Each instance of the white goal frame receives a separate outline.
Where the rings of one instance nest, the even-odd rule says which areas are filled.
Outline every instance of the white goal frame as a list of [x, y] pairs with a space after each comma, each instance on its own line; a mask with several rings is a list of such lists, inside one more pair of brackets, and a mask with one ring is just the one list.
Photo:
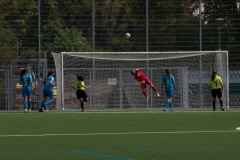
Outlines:
[[[121, 59], [123, 54], [127, 59], [123, 58], [122, 61], [148, 61], [150, 62], [154, 60], [161, 60], [183, 58], [199, 56], [199, 85], [207, 85], [206, 82], [202, 82], [202, 56], [209, 54], [215, 54], [216, 61], [214, 65], [214, 69], [218, 70], [218, 74], [222, 77], [224, 84], [224, 89], [225, 91], [223, 95], [224, 108], [229, 108], [229, 84], [228, 61], [228, 51], [179, 51], [177, 52], [65, 52], [57, 53], [51, 52], [54, 58], [57, 76], [57, 96], [56, 109], [65, 110], [64, 101], [64, 67], [63, 69], [64, 61], [64, 57], [65, 55], [77, 57], [83, 57], [93, 59], [93, 68], [94, 66], [94, 59], [102, 59], [106, 60]], [[204, 98], [202, 94], [201, 87], [200, 88], [199, 95], [200, 95], [199, 100]], [[187, 108], [192, 106], [189, 106], [188, 102], [181, 102], [186, 106], [182, 108]], [[205, 107], [202, 104], [202, 100], [200, 100], [199, 108]], [[148, 109], [149, 107], [148, 102], [146, 105]], [[218, 105], [218, 99], [215, 104]], [[166, 69], [162, 67], [161, 69]], [[160, 78], [159, 82], [162, 80]], [[211, 105], [207, 107], [212, 107]], [[211, 99], [211, 97], [208, 98]], [[133, 58], [128, 58], [131, 57]], [[181, 71], [182, 73], [182, 68]], [[210, 74], [209, 77], [210, 79]], [[90, 104], [91, 106], [91, 101]]]

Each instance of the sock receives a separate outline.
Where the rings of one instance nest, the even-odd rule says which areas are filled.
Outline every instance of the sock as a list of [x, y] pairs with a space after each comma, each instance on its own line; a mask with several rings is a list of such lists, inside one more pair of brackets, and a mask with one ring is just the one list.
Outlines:
[[173, 110], [173, 107], [172, 102], [169, 102], [170, 109]]
[[215, 101], [213, 99], [213, 109], [215, 110], [216, 109], [215, 105]]
[[43, 109], [43, 104], [44, 106], [45, 101], [42, 101], [41, 104], [40, 109]]
[[31, 109], [31, 101], [28, 101], [28, 109]]
[[166, 103], [164, 107], [164, 110], [167, 110], [169, 103], [167, 100]]
[[157, 92], [158, 94], [157, 90], [155, 86], [152, 86], [152, 88], [156, 94]]
[[47, 105], [53, 102], [55, 100], [51, 99], [48, 99], [50, 100], [46, 101], [45, 105]]
[[223, 101], [221, 100], [220, 99], [220, 105], [222, 109], [222, 107]]
[[148, 94], [144, 91], [143, 93], [146, 98], [148, 97]]
[[25, 100], [23, 101], [24, 109], [28, 108], [27, 107], [27, 101]]
[[84, 110], [84, 102], [80, 102], [81, 104], [81, 109]]

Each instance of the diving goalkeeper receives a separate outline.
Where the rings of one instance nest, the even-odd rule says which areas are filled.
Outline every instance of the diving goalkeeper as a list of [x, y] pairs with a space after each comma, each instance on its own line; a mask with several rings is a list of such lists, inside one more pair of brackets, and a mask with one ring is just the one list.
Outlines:
[[141, 68], [139, 68], [131, 70], [131, 73], [138, 82], [142, 84], [141, 85], [142, 92], [147, 99], [148, 101], [148, 97], [149, 97], [146, 91], [145, 92], [146, 86], [147, 84], [151, 86], [154, 91], [157, 95], [158, 96], [160, 96], [158, 93], [156, 88], [152, 83], [145, 75], [140, 69]]

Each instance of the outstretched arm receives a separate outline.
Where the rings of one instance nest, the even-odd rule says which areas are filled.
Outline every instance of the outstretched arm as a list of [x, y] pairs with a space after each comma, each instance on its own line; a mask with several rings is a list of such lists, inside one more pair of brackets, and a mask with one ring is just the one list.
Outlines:
[[84, 88], [90, 88], [90, 86], [87, 86], [83, 85]]
[[221, 83], [221, 88], [223, 92], [223, 83], [221, 81], [220, 85]]

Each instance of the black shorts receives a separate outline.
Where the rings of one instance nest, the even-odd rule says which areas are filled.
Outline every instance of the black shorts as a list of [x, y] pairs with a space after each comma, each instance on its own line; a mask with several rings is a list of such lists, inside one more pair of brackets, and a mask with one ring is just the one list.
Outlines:
[[77, 98], [80, 99], [81, 98], [86, 99], [88, 97], [85, 91], [83, 90], [77, 90], [76, 93]]
[[222, 97], [222, 92], [221, 88], [217, 89], [212, 89], [212, 97], [215, 98], [216, 98], [217, 95], [219, 99], [220, 98]]

